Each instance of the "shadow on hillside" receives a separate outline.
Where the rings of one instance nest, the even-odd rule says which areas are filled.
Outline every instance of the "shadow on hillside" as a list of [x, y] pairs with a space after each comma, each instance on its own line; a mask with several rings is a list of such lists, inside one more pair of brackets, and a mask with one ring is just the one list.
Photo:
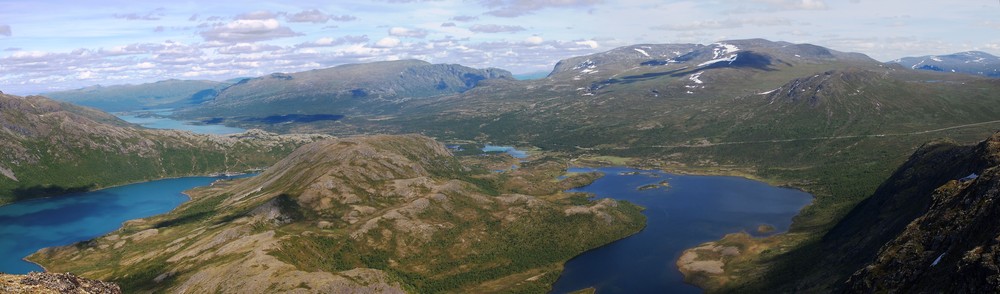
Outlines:
[[15, 188], [11, 191], [15, 201], [46, 197], [57, 196], [66, 194], [86, 192], [90, 191], [96, 186], [92, 184], [91, 185], [71, 187], [66, 187], [58, 185], [38, 185], [27, 187], [21, 187]]

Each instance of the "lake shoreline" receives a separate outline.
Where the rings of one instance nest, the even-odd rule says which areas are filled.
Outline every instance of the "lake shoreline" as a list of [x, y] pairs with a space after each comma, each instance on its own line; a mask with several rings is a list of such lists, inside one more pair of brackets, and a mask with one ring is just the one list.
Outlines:
[[[791, 230], [794, 217], [815, 201], [815, 195], [798, 189], [746, 176], [739, 173], [702, 170], [694, 172], [650, 166], [594, 164], [581, 164], [574, 162], [567, 172], [577, 169], [600, 172], [605, 175], [592, 184], [604, 187], [586, 187], [572, 191], [590, 193], [596, 199], [607, 198], [629, 202], [644, 208], [647, 220], [640, 231], [607, 244], [588, 250], [563, 263], [564, 271], [550, 289], [552, 293], [569, 292], [589, 288], [604, 289], [608, 291], [639, 291], [698, 292], [706, 290], [696, 284], [688, 282], [677, 262], [684, 253], [705, 243], [718, 241], [730, 235], [743, 233], [756, 240], [786, 234]], [[626, 244], [652, 240], [649, 235], [669, 235], [668, 239], [675, 238], [671, 232], [681, 231], [670, 224], [679, 221], [689, 223], [682, 218], [673, 218], [670, 223], [664, 223], [664, 216], [683, 212], [665, 212], [663, 205], [674, 206], [670, 201], [698, 201], [684, 200], [676, 197], [692, 191], [692, 180], [705, 183], [724, 181], [720, 185], [726, 187], [717, 189], [736, 189], [734, 193], [743, 199], [736, 202], [721, 202], [736, 207], [739, 212], [761, 215], [772, 213], [770, 209], [749, 207], [739, 208], [741, 201], [763, 201], [759, 205], [769, 205], [767, 201], [780, 201], [783, 213], [757, 220], [740, 217], [718, 216], [724, 219], [729, 218], [728, 223], [739, 223], [738, 228], [726, 229], [727, 225], [695, 233], [696, 239], [691, 239], [692, 234], [678, 235], [679, 241], [670, 240], [669, 249], [652, 255], [667, 257], [654, 257], [644, 252], [661, 250], [638, 249], [633, 245]], [[615, 275], [588, 273], [590, 269], [611, 270], [616, 262], [608, 261], [602, 266], [604, 259], [611, 260], [645, 260], [640, 264], [630, 265], [639, 268], [648, 268], [650, 261], [665, 270], [647, 269], [645, 271], [659, 271], [663, 273], [652, 273], [643, 280], [660, 280], [647, 285], [625, 286], [621, 283], [632, 284], [629, 272], [619, 272]], [[781, 230], [758, 236], [752, 236], [749, 232], [761, 224], [772, 224], [764, 219], [779, 220], [774, 222]], [[676, 180], [681, 183], [665, 191], [661, 189], [639, 190], [635, 188], [644, 184], [660, 182], [666, 178], [673, 184]], [[739, 192], [743, 184], [757, 187], [747, 192]], [[609, 188], [612, 182], [625, 185], [618, 188]], [[707, 214], [719, 214], [708, 211], [719, 210], [713, 208], [705, 210]], [[671, 192], [677, 187], [687, 192]], [[613, 176], [602, 185], [597, 182]], [[731, 182], [736, 185], [731, 187], [726, 184]], [[603, 257], [586, 257], [589, 255], [597, 255]], [[661, 200], [664, 198], [673, 198], [676, 200]], [[676, 288], [683, 284], [686, 289]], [[631, 251], [639, 254], [621, 253]], [[713, 206], [702, 203], [704, 207]], [[662, 264], [656, 263], [662, 259]]]
[[175, 179], [193, 177], [209, 177], [213, 178], [230, 177], [235, 177], [261, 171], [261, 169], [251, 169], [235, 174], [231, 173], [198, 174], [192, 174], [142, 180], [133, 182], [129, 182], [100, 187], [90, 190], [79, 192], [72, 192], [50, 195], [42, 197], [36, 197], [15, 201], [7, 202], [0, 204], [0, 207], [33, 200], [66, 197], [76, 194], [94, 192], [102, 190], [125, 186], [130, 185], [139, 184], [162, 180]]

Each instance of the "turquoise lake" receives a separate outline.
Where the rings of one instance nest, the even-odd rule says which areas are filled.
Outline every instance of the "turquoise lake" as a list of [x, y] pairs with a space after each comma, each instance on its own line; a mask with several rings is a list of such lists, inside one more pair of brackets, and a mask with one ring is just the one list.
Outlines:
[[[603, 168], [595, 169], [573, 168], [571, 172], [601, 171], [606, 175], [590, 185], [570, 191], [594, 193], [597, 199], [610, 198], [632, 202], [646, 208], [643, 213], [647, 216], [647, 227], [636, 234], [584, 253], [568, 261], [562, 274], [553, 287], [552, 293], [565, 293], [589, 287], [595, 287], [598, 293], [702, 293], [699, 288], [686, 284], [675, 263], [685, 249], [695, 247], [702, 243], [717, 240], [726, 234], [744, 231], [761, 237], [756, 231], [757, 226], [764, 224], [776, 227], [775, 233], [787, 231], [794, 215], [813, 200], [810, 194], [794, 189], [770, 186], [764, 183], [736, 177], [675, 175], [663, 172], [618, 168]], [[671, 187], [639, 190], [643, 185], [658, 184], [665, 179]]]
[[[124, 221], [152, 216], [169, 212], [189, 199], [182, 192], [196, 187], [208, 185], [223, 177], [184, 177], [186, 178], [165, 179], [55, 197], [28, 200], [0, 206], [0, 272], [22, 274], [31, 271], [43, 271], [38, 265], [24, 261], [23, 258], [42, 248], [67, 245], [80, 241], [88, 240], [118, 229]], [[244, 175], [239, 177], [247, 177], [252, 175]]]
[[160, 110], [150, 110], [141, 112], [119, 113], [115, 113], [116, 117], [131, 123], [140, 125], [147, 128], [158, 129], [171, 129], [187, 131], [204, 134], [221, 134], [219, 135], [242, 133], [246, 129], [213, 124], [194, 124], [193, 122], [181, 121], [163, 117], [171, 113], [171, 109], [164, 109]]
[[528, 157], [528, 155], [526, 151], [517, 150], [515, 147], [509, 146], [502, 146], [492, 145], [486, 144], [481, 150], [488, 153], [495, 152], [501, 152], [506, 153], [517, 159], [524, 159]]

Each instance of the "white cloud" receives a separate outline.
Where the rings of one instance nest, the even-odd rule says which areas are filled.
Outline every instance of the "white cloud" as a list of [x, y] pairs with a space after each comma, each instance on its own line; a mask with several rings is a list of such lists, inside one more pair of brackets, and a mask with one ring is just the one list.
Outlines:
[[428, 31], [421, 29], [415, 29], [400, 27], [393, 27], [388, 30], [389, 35], [399, 37], [422, 38], [424, 38], [428, 35]]
[[244, 43], [240, 43], [231, 45], [218, 48], [215, 52], [222, 54], [242, 54], [257, 53], [262, 52], [273, 51], [282, 49], [281, 46], [270, 45], [266, 44]]
[[5, 24], [0, 24], [0, 35], [7, 36], [9, 36], [8, 37], [12, 35], [12, 31], [10, 26]]
[[829, 8], [823, 0], [752, 0], [755, 2], [763, 3], [769, 5], [774, 8], [789, 10], [821, 10]]
[[533, 12], [547, 8], [585, 8], [604, 2], [601, 0], [480, 0], [481, 4], [491, 9], [485, 14], [501, 17], [515, 17], [533, 13]]
[[145, 13], [137, 13], [117, 14], [113, 14], [114, 19], [115, 18], [129, 20], [160, 20], [165, 14], [165, 8], [160, 7], [155, 9], [152, 11]]
[[349, 36], [351, 35], [337, 38], [328, 37], [324, 37], [312, 42], [307, 42], [295, 45], [296, 48], [321, 47], [326, 47], [337, 46], [347, 44], [354, 44], [365, 43], [369, 41], [368, 35], [354, 36]]
[[725, 29], [738, 28], [746, 26], [754, 26], [758, 27], [771, 26], [790, 26], [793, 24], [789, 19], [781, 18], [762, 18], [758, 19], [732, 18], [720, 20], [708, 20], [677, 24], [663, 25], [651, 27], [650, 29], [676, 31], [686, 31], [709, 30]]
[[511, 25], [482, 24], [478, 24], [470, 27], [469, 30], [473, 32], [480, 33], [512, 33], [527, 30], [521, 26]]
[[585, 40], [581, 41], [578, 41], [574, 44], [586, 46], [590, 48], [595, 49], [599, 47], [599, 45], [596, 41], [592, 40]]
[[295, 23], [296, 22], [303, 23], [301, 22], [318, 23], [325, 23], [329, 21], [331, 17], [328, 15], [316, 9], [304, 11], [287, 16], [287, 21]]
[[136, 67], [142, 69], [148, 69], [155, 68], [156, 66], [156, 65], [150, 62], [143, 62], [138, 64], [137, 63]]
[[525, 43], [531, 45], [539, 45], [543, 43], [544, 41], [544, 39], [538, 36], [532, 36], [525, 39]]
[[91, 79], [95, 77], [93, 72], [88, 70], [87, 71], [83, 71], [79, 72], [76, 76], [77, 79]]
[[389, 37], [385, 37], [377, 41], [374, 45], [374, 47], [379, 48], [390, 48], [398, 46], [402, 43], [401, 42], [398, 38]]
[[[240, 19], [221, 25], [215, 26], [208, 30], [200, 32], [200, 35], [207, 41], [217, 41], [225, 43], [252, 42], [297, 36], [300, 34], [293, 31], [287, 27], [281, 26], [277, 20], [272, 18], [268, 19], [261, 19], [252, 18], [248, 19]], [[258, 15], [242, 16], [243, 17], [259, 17]]]

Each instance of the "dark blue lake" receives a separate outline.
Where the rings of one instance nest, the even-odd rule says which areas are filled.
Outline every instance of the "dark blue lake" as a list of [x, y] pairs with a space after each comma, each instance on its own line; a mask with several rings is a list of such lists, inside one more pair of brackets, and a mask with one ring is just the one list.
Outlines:
[[[567, 262], [564, 271], [553, 287], [553, 293], [564, 293], [590, 287], [596, 288], [598, 294], [615, 293], [702, 293], [699, 288], [686, 284], [675, 263], [683, 251], [705, 242], [717, 240], [726, 234], [743, 231], [756, 235], [756, 228], [763, 223], [775, 227], [777, 233], [788, 230], [794, 215], [812, 201], [812, 195], [798, 190], [771, 186], [764, 183], [737, 177], [673, 175], [662, 172], [620, 168], [574, 169], [570, 172], [600, 171], [607, 174], [588, 186], [570, 191], [595, 193], [596, 197], [625, 200], [646, 207], [647, 227], [639, 233], [582, 254]], [[643, 185], [658, 184], [665, 179], [671, 187], [639, 190]]]
[[47, 247], [68, 245], [78, 241], [88, 240], [118, 229], [124, 221], [156, 215], [171, 211], [189, 198], [181, 192], [195, 187], [208, 185], [221, 177], [186, 177], [182, 178], [159, 180], [122, 186], [89, 192], [47, 198], [28, 200], [0, 206], [0, 272], [22, 274], [31, 271], [42, 271], [41, 267], [21, 259], [40, 249]]

